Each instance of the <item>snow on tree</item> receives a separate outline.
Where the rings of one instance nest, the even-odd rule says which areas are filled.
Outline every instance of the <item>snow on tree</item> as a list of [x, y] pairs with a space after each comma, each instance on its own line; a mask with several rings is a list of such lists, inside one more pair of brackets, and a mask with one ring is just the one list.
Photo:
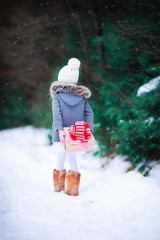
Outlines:
[[143, 93], [149, 92], [157, 88], [157, 87], [160, 82], [160, 76], [157, 77], [151, 80], [147, 83], [143, 85], [139, 88], [137, 92], [137, 96], [139, 96]]

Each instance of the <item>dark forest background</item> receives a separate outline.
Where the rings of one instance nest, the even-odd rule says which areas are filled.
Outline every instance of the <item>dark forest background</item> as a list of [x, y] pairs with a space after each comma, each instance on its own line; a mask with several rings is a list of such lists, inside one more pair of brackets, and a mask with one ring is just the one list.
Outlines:
[[159, 34], [160, 4], [159, 0], [134, 1], [130, 0], [123, 1], [97, 0], [69, 1], [65, 0], [43, 1], [7, 1], [1, 0], [0, 31], [0, 71], [1, 75], [0, 84], [0, 129], [10, 128], [27, 125], [38, 127], [51, 128], [52, 124], [51, 102], [49, 94], [49, 88], [52, 81], [57, 80], [58, 72], [68, 61], [72, 57], [78, 58], [81, 62], [79, 84], [89, 87], [93, 93], [89, 101], [94, 111], [94, 134], [101, 149], [93, 154], [113, 157], [117, 154], [127, 155], [134, 168], [136, 166], [145, 175], [152, 166], [154, 161], [160, 159], [160, 85], [154, 90], [137, 96], [138, 88], [152, 79], [160, 75], [160, 45]]

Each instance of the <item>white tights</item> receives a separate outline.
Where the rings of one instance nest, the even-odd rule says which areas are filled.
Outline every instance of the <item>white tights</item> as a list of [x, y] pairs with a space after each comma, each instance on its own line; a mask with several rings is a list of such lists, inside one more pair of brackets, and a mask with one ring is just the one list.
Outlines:
[[56, 170], [61, 171], [64, 169], [64, 165], [66, 158], [67, 157], [68, 157], [69, 165], [70, 165], [70, 169], [71, 171], [75, 171], [78, 172], [78, 169], [76, 157], [76, 153], [74, 152], [67, 152], [64, 150], [65, 151], [58, 152], [57, 160], [56, 169]]

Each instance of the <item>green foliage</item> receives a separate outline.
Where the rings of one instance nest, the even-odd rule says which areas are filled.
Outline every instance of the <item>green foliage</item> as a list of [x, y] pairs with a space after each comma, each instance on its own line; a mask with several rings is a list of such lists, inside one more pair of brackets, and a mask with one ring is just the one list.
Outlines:
[[[52, 144], [52, 134], [50, 134], [52, 133], [48, 134], [48, 138], [49, 140], [51, 146]], [[50, 129], [51, 131], [51, 128]]]
[[[95, 127], [95, 134], [100, 146], [100, 153], [102, 156], [109, 155], [115, 152], [129, 157], [134, 166], [141, 166], [139, 171], [144, 171], [149, 165], [151, 160], [158, 160], [160, 157], [160, 132], [159, 128], [160, 104], [158, 90], [149, 92], [138, 97], [136, 96], [137, 90], [141, 85], [160, 74], [157, 56], [157, 49], [154, 45], [158, 47], [158, 40], [157, 38], [158, 30], [156, 22], [157, 15], [151, 19], [151, 11], [146, 18], [141, 21], [141, 16], [135, 15], [134, 17], [129, 16], [121, 18], [117, 24], [109, 21], [102, 25], [103, 35], [92, 39], [92, 54], [97, 55], [98, 46], [102, 43], [105, 48], [106, 70], [91, 68], [97, 75], [99, 81], [95, 82], [95, 87], [97, 91], [98, 98], [93, 99], [93, 106], [95, 114], [95, 122], [97, 123]], [[102, 60], [99, 55], [95, 60], [95, 64]], [[151, 26], [147, 31], [147, 26]], [[144, 12], [146, 11], [144, 6]]]
[[130, 100], [134, 103], [134, 107], [127, 108], [124, 115], [122, 111], [121, 114], [117, 114], [118, 129], [115, 129], [115, 134], [114, 139], [119, 142], [118, 150], [121, 154], [130, 156], [133, 160], [131, 164], [136, 165], [142, 162], [144, 166], [148, 160], [159, 160], [160, 152], [160, 144], [159, 146], [160, 138], [160, 117], [159, 119], [160, 113], [160, 94], [159, 96], [160, 84], [156, 91], [152, 91], [148, 93], [142, 93], [139, 97], [135, 96]]
[[35, 100], [33, 105], [31, 105], [28, 111], [28, 115], [32, 120], [32, 125], [34, 125], [36, 127], [41, 127], [48, 128], [51, 126], [52, 120], [51, 100], [51, 99], [49, 91], [50, 86], [49, 84], [45, 84], [41, 89], [39, 88], [37, 93], [36, 94], [36, 100]]
[[1, 95], [1, 102], [2, 102], [1, 106], [0, 119], [1, 119], [0, 124], [0, 129], [15, 127], [19, 126], [20, 125], [25, 125], [25, 124], [29, 125], [31, 124], [31, 120], [28, 115], [27, 109], [26, 100], [21, 94], [19, 91], [12, 88], [9, 87], [11, 86], [7, 86], [7, 93], [5, 96]]

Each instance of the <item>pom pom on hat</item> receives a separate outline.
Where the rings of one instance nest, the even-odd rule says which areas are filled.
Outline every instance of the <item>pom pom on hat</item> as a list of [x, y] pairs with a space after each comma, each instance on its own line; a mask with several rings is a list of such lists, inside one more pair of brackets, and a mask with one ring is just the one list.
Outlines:
[[59, 72], [58, 76], [58, 80], [59, 82], [76, 83], [78, 82], [79, 74], [79, 68], [81, 63], [80, 62], [77, 58], [71, 58], [70, 60], [69, 58], [68, 65], [64, 66]]
[[80, 61], [76, 58], [71, 58], [68, 62], [68, 66], [72, 69], [79, 69], [80, 65]]

